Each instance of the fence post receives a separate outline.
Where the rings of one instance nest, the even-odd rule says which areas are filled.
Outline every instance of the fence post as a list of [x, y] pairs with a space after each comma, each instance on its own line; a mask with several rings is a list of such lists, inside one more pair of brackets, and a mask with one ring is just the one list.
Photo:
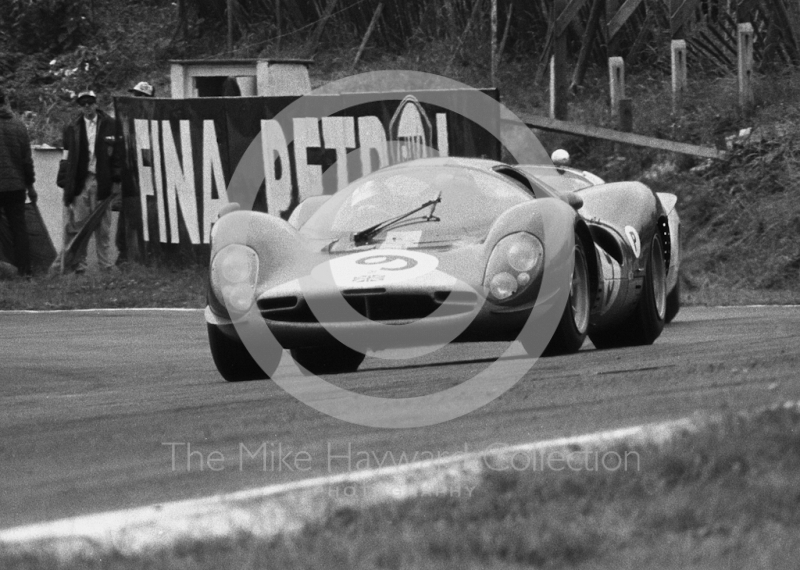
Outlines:
[[683, 98], [687, 88], [687, 66], [686, 55], [687, 49], [685, 40], [681, 39], [677, 40], [672, 40], [671, 47], [672, 79], [672, 107], [673, 113], [677, 113], [682, 104]]
[[619, 103], [621, 99], [625, 98], [625, 82], [624, 61], [622, 57], [610, 57], [609, 60], [610, 99], [611, 110], [613, 116], [619, 116]]
[[739, 102], [741, 111], [746, 112], [751, 108], [754, 102], [754, 96], [752, 83], [753, 65], [753, 39], [754, 31], [751, 23], [740, 23], [738, 26], [738, 74]]
[[621, 98], [619, 101], [619, 119], [618, 117], [619, 130], [623, 132], [633, 132], [633, 110], [632, 99], [628, 98]]

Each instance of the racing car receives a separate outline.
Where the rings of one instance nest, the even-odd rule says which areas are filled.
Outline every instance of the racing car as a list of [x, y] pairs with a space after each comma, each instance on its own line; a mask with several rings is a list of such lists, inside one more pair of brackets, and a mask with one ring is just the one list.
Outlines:
[[[309, 197], [297, 206], [288, 221], [266, 213], [228, 207], [213, 226], [206, 321], [212, 357], [223, 379], [234, 381], [270, 377], [285, 347], [306, 373], [320, 374], [356, 371], [368, 350], [442, 342], [519, 341], [531, 355], [542, 351], [532, 327], [525, 327], [544, 288], [544, 266], [561, 251], [570, 257], [572, 270], [556, 285], [569, 294], [545, 349], [545, 355], [578, 352], [588, 335], [597, 348], [652, 344], [662, 332], [667, 308], [667, 285], [672, 273], [673, 236], [669, 220], [670, 196], [658, 196], [638, 182], [606, 184], [565, 168], [514, 166], [493, 160], [449, 157], [419, 159], [383, 168], [353, 182], [333, 195]], [[256, 329], [276, 340], [256, 362], [239, 333]]]

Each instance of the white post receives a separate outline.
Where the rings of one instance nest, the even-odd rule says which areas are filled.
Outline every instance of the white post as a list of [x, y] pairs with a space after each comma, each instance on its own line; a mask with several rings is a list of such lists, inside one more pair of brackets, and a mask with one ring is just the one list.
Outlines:
[[685, 40], [672, 40], [671, 47], [672, 79], [672, 93], [673, 113], [677, 112], [681, 105], [687, 88], [687, 66], [686, 55], [687, 49]]
[[258, 60], [256, 63], [256, 93], [260, 96], [266, 96], [270, 94], [270, 60]]
[[177, 63], [171, 63], [171, 68], [170, 72], [171, 78], [171, 98], [178, 99], [182, 99], [187, 97], [185, 91], [186, 77], [184, 65]]
[[622, 57], [610, 57], [609, 62], [610, 96], [610, 100], [612, 115], [618, 116], [619, 112], [619, 101], [625, 97], [625, 80], [624, 61]]
[[236, 80], [240, 90], [241, 96], [246, 97], [257, 96], [256, 80], [256, 76], [241, 76], [236, 78]]
[[753, 39], [754, 31], [751, 23], [743, 23], [738, 25], [738, 70], [739, 102], [741, 110], [745, 111], [752, 107], [754, 100], [754, 96], [752, 83], [753, 65]]

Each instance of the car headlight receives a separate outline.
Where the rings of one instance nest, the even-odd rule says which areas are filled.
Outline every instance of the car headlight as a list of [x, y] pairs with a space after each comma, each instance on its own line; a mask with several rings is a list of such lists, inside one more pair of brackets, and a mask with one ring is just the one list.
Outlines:
[[494, 300], [501, 301], [507, 300], [518, 294], [534, 281], [542, 266], [543, 258], [543, 247], [541, 241], [531, 234], [524, 232], [518, 232], [504, 238], [497, 243], [489, 258], [484, 283]]
[[212, 284], [216, 295], [225, 302], [226, 306], [236, 311], [245, 312], [251, 307], [255, 296], [255, 287], [259, 268], [257, 254], [252, 248], [238, 244], [230, 244], [221, 249], [215, 256], [212, 262]]

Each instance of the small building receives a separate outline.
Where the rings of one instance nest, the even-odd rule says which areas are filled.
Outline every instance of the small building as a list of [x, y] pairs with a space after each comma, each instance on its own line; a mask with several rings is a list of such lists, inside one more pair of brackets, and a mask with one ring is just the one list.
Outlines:
[[171, 98], [178, 99], [204, 97], [239, 96], [297, 96], [306, 94], [311, 91], [308, 67], [313, 61], [308, 59], [226, 59], [212, 60], [171, 60]]

